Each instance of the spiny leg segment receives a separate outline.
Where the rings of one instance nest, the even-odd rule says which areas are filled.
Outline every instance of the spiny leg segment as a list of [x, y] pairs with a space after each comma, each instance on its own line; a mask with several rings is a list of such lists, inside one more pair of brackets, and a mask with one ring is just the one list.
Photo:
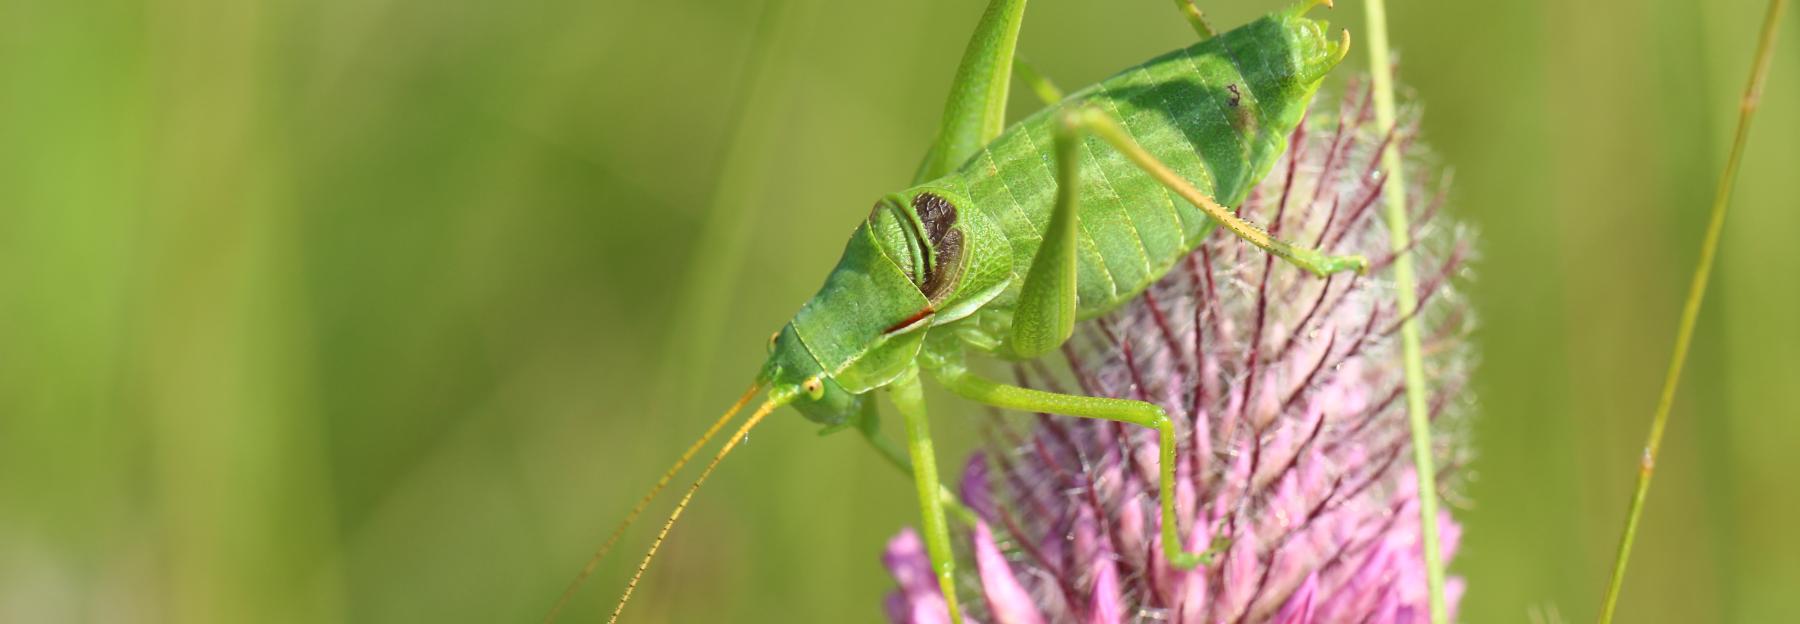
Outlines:
[[[1138, 144], [1113, 117], [1097, 109], [1081, 107], [1064, 113], [1061, 126], [1091, 133], [1103, 140], [1160, 183], [1198, 208], [1239, 238], [1300, 268], [1321, 277], [1344, 271], [1366, 272], [1369, 262], [1360, 255], [1330, 256], [1318, 250], [1303, 247], [1275, 238], [1262, 229], [1240, 218], [1208, 197]], [[1073, 131], [1058, 134], [1058, 141], [1074, 140]], [[1073, 179], [1065, 176], [1061, 179], [1067, 185], [1073, 185]]]

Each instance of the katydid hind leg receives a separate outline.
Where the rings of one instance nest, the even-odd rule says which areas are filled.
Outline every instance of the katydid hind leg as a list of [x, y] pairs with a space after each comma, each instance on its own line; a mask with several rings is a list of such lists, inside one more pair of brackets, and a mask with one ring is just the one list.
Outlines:
[[[1138, 144], [1115, 118], [1106, 112], [1090, 107], [1082, 107], [1065, 114], [1065, 125], [1072, 125], [1084, 133], [1092, 133], [1168, 189], [1192, 204], [1233, 234], [1253, 245], [1317, 276], [1324, 276], [1344, 271], [1367, 272], [1369, 262], [1361, 255], [1331, 255], [1319, 250], [1299, 246], [1272, 236], [1265, 230], [1242, 219], [1197, 189], [1187, 180]], [[1059, 179], [1073, 179], [1065, 175]]]
[[938, 371], [940, 380], [955, 394], [985, 404], [1005, 409], [1109, 420], [1142, 426], [1157, 431], [1159, 438], [1159, 480], [1158, 493], [1161, 522], [1161, 536], [1165, 558], [1176, 568], [1186, 569], [1209, 563], [1218, 547], [1200, 552], [1186, 550], [1179, 528], [1175, 505], [1175, 474], [1177, 446], [1173, 422], [1160, 406], [1142, 401], [1055, 393], [999, 383], [973, 374], [958, 366]]
[[909, 454], [912, 462], [915, 483], [922, 513], [921, 531], [925, 539], [933, 570], [945, 599], [952, 622], [962, 624], [962, 617], [955, 591], [955, 563], [935, 460], [935, 453], [929, 431], [929, 426], [920, 382], [915, 368], [890, 386], [892, 402], [905, 419]]
[[991, 0], [968, 44], [952, 83], [938, 134], [915, 176], [915, 183], [939, 178], [971, 156], [1000, 133], [1004, 126], [1005, 112], [1016, 45], [1027, 0]]
[[1062, 345], [1072, 335], [1076, 316], [1077, 232], [1079, 226], [1078, 193], [1080, 136], [1074, 118], [1064, 113], [1056, 126], [1054, 153], [1058, 183], [1053, 210], [1034, 258], [1024, 278], [1009, 333], [1005, 340], [1007, 348], [1017, 357], [1029, 358], [1049, 353]]

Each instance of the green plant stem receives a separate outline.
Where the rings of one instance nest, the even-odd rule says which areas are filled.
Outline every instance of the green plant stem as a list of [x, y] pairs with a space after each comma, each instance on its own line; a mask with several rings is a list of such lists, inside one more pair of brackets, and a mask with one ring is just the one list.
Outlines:
[[[1418, 491], [1423, 562], [1427, 575], [1430, 613], [1433, 624], [1445, 624], [1448, 619], [1438, 532], [1438, 502], [1426, 385], [1416, 313], [1417, 300], [1411, 242], [1403, 164], [1396, 148], [1390, 141], [1382, 156], [1382, 164], [1386, 177], [1383, 195], [1391, 246], [1397, 256], [1393, 263], [1398, 315], [1404, 320], [1400, 330], [1404, 363], [1406, 401]], [[1369, 44], [1377, 128], [1390, 132], [1397, 131], [1392, 70], [1383, 0], [1365, 0]]]
[[1655, 464], [1702, 304], [1724, 225], [1731, 194], [1747, 142], [1751, 122], [1757, 109], [1773, 55], [1775, 38], [1786, 0], [1771, 0], [1766, 13], [1750, 77], [1741, 100], [1739, 115], [1732, 146], [1718, 185], [1700, 255], [1686, 298], [1673, 352], [1640, 462], [1637, 480], [1599, 621], [1603, 624], [1613, 621], [1626, 569], [1654, 472]]

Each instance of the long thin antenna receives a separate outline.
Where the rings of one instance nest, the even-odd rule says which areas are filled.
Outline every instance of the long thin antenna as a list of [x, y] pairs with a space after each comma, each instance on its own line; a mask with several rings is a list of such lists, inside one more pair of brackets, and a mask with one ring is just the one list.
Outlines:
[[774, 409], [784, 404], [783, 400], [772, 398], [762, 404], [724, 444], [680, 500], [656, 537], [630, 580], [609, 619], [607, 624], [615, 624], [644, 573], [652, 562], [658, 550], [694, 495], [717, 466], [756, 425]]
[[762, 381], [753, 384], [737, 401], [682, 453], [678, 460], [663, 474], [652, 488], [637, 503], [588, 561], [576, 578], [570, 583], [545, 618], [545, 624], [552, 624], [566, 604], [596, 569], [598, 564], [617, 542], [628, 528], [694, 455], [756, 395], [761, 390]]

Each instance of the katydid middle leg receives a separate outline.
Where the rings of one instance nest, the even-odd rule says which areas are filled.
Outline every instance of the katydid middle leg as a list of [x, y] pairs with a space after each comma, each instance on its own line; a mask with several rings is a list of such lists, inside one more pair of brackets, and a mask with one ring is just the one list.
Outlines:
[[1175, 506], [1176, 437], [1173, 422], [1160, 406], [1142, 401], [1055, 393], [999, 383], [971, 373], [957, 364], [935, 370], [940, 381], [954, 394], [998, 408], [1117, 421], [1149, 428], [1158, 432], [1161, 533], [1165, 556], [1173, 566], [1185, 570], [1210, 561], [1213, 551], [1193, 552], [1185, 550], [1180, 534]]

